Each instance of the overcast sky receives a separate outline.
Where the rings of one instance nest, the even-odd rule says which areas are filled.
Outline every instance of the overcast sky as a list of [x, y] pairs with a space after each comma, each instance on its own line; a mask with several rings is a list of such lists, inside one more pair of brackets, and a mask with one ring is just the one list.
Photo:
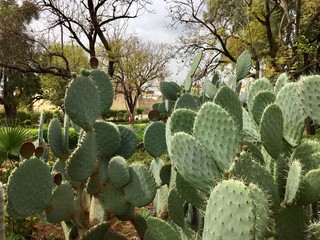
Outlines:
[[[133, 31], [142, 39], [146, 40], [146, 41], [150, 40], [157, 43], [165, 43], [174, 44], [176, 41], [180, 33], [178, 30], [174, 30], [166, 28], [166, 24], [171, 20], [165, 17], [168, 15], [165, 2], [164, 0], [155, 0], [151, 8], [149, 9], [154, 9], [155, 13], [152, 14], [147, 12], [137, 18], [129, 20], [129, 25], [128, 30]], [[170, 62], [169, 67], [171, 75], [167, 80], [178, 82], [179, 84], [183, 82], [187, 74], [187, 69], [179, 70], [182, 66], [181, 65], [181, 60], [180, 60]]]

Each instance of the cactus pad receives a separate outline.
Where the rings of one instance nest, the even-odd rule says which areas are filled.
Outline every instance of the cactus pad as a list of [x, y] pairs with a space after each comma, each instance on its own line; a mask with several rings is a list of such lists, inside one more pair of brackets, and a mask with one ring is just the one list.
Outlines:
[[288, 83], [281, 89], [277, 95], [275, 102], [280, 108], [282, 112], [283, 116], [284, 126], [283, 132], [283, 136], [290, 145], [295, 147], [301, 142], [303, 131], [305, 126], [305, 122], [306, 116], [304, 112], [302, 103], [299, 91], [299, 83]]
[[96, 156], [99, 158], [106, 158], [111, 156], [115, 154], [118, 150], [120, 146], [121, 140], [120, 133], [117, 126], [114, 123], [108, 122], [101, 120], [97, 120], [94, 125], [94, 129], [96, 134], [96, 143], [95, 141], [96, 149]]
[[302, 191], [300, 195], [299, 203], [306, 205], [313, 203], [320, 200], [320, 184], [319, 186], [320, 178], [320, 169], [313, 169], [315, 170], [311, 170], [303, 177], [302, 184]]
[[50, 200], [54, 184], [51, 175], [49, 166], [43, 162], [37, 159], [28, 159], [23, 161], [21, 165], [12, 172], [8, 181], [8, 186], [7, 193], [8, 203], [13, 212], [22, 217], [26, 217], [37, 212], [46, 208]]
[[148, 231], [152, 238], [159, 240], [179, 240], [181, 239], [178, 233], [166, 222], [165, 221], [158, 218], [152, 217], [151, 216], [147, 218]]
[[152, 122], [146, 129], [144, 133], [144, 138], [143, 140], [145, 148], [150, 155], [155, 158], [160, 156], [167, 150], [165, 132], [165, 124], [161, 122]]
[[319, 107], [320, 91], [319, 93], [320, 85], [320, 75], [313, 75], [315, 76], [302, 77], [300, 80], [300, 85], [302, 101], [304, 109], [307, 115], [317, 123], [319, 124], [320, 122], [320, 114]]
[[254, 119], [259, 126], [260, 122], [263, 112], [266, 107], [274, 102], [276, 97], [272, 92], [268, 91], [261, 91], [254, 97], [253, 101], [252, 112], [251, 112]]
[[124, 188], [124, 192], [127, 199], [130, 203], [136, 206], [141, 207], [145, 206], [152, 202], [153, 198], [155, 197], [156, 191], [156, 186], [155, 181], [151, 173], [150, 172], [144, 165], [140, 164], [132, 164], [129, 168], [130, 177], [130, 181]]
[[161, 83], [160, 81], [160, 90], [164, 97], [169, 100], [176, 101], [178, 97], [178, 93], [180, 93], [181, 89], [181, 88], [174, 83], [172, 82], [166, 82], [162, 81]]
[[320, 144], [318, 141], [312, 140], [306, 140], [297, 147], [293, 152], [291, 156], [291, 159], [295, 159], [300, 160], [301, 163], [303, 167], [304, 171], [308, 171], [312, 169], [318, 168], [320, 167], [320, 163], [318, 154], [320, 151]]
[[99, 98], [97, 90], [95, 84], [87, 77], [80, 76], [74, 79], [70, 84], [65, 97], [65, 108], [66, 112], [72, 121], [77, 125], [87, 131], [93, 128], [94, 123], [99, 111]]
[[212, 187], [215, 177], [219, 177], [220, 173], [215, 162], [213, 158], [208, 155], [203, 147], [200, 143], [196, 141], [194, 137], [188, 134], [181, 132], [177, 132], [172, 138], [171, 145], [172, 149], [171, 160], [173, 165], [182, 176], [195, 187], [203, 191], [208, 193]]
[[268, 207], [265, 195], [262, 191], [252, 187], [248, 187], [242, 182], [234, 180], [224, 180], [215, 187], [211, 193], [207, 206], [204, 222], [203, 240], [224, 239], [228, 240], [237, 239], [262, 239], [261, 237], [266, 230], [267, 226], [265, 223], [267, 222], [268, 211]]
[[299, 190], [301, 186], [302, 178], [302, 167], [300, 162], [296, 160], [293, 160], [291, 164], [289, 170], [287, 178], [286, 186], [284, 203], [290, 205], [292, 205], [296, 200], [298, 196]]
[[239, 81], [244, 78], [248, 75], [251, 68], [251, 57], [250, 52], [246, 50], [239, 56], [236, 62], [236, 80]]
[[260, 128], [261, 138], [263, 145], [267, 151], [270, 155], [271, 156], [276, 159], [278, 158], [282, 150], [283, 140], [282, 142], [283, 134], [283, 119], [281, 110], [278, 106], [274, 104], [270, 104], [264, 111], [261, 119]]
[[198, 106], [197, 102], [196, 101], [192, 95], [188, 93], [185, 93], [180, 96], [175, 103], [174, 109], [186, 108], [188, 109], [197, 110]]
[[108, 184], [105, 188], [103, 196], [103, 199], [106, 211], [113, 213], [117, 215], [122, 215], [126, 213], [129, 210], [130, 206], [129, 202], [127, 202], [123, 192], [122, 190], [115, 188], [112, 184]]
[[58, 186], [57, 186], [53, 193], [52, 197], [48, 206], [46, 210], [46, 220], [52, 223], [58, 223], [64, 221], [70, 221], [74, 214], [75, 214], [74, 205], [74, 194], [73, 190], [70, 185], [66, 184], [62, 184]]
[[239, 149], [240, 134], [237, 125], [232, 118], [223, 108], [216, 104], [211, 102], [206, 102], [208, 103], [203, 104], [198, 113], [195, 120], [194, 127], [194, 135], [197, 140], [206, 150], [208, 156], [216, 161], [218, 168], [222, 171], [229, 168], [235, 153]]
[[88, 230], [80, 239], [81, 240], [94, 240], [103, 239], [104, 235], [107, 233], [111, 223], [105, 222], [98, 224]]
[[108, 166], [108, 175], [111, 181], [116, 188], [121, 188], [125, 186], [130, 180], [129, 168], [127, 165], [126, 161], [123, 157], [119, 156], [116, 156], [111, 159]]
[[269, 80], [265, 78], [262, 78], [255, 80], [251, 86], [249, 87], [249, 91], [247, 97], [247, 103], [249, 111], [250, 112], [252, 111], [253, 103], [253, 101], [256, 95], [261, 91], [267, 90], [268, 91], [273, 92], [273, 87]]
[[110, 109], [112, 105], [113, 101], [113, 86], [111, 80], [108, 75], [104, 72], [100, 70], [95, 69], [90, 71], [90, 75], [96, 86], [98, 91], [99, 101], [99, 110], [101, 115], [106, 114]]
[[174, 222], [179, 226], [183, 228], [185, 224], [184, 210], [183, 206], [184, 202], [184, 199], [179, 195], [178, 191], [174, 188], [169, 192], [168, 203], [168, 207], [169, 215]]
[[120, 146], [118, 149], [117, 154], [127, 159], [131, 157], [135, 152], [137, 144], [137, 139], [136, 135], [133, 130], [127, 127], [120, 125], [118, 125], [118, 127], [120, 134], [121, 139]]
[[244, 136], [244, 138], [250, 141], [260, 141], [261, 139], [259, 127], [250, 115], [245, 108], [242, 108], [243, 114], [243, 126], [242, 133]]
[[280, 74], [280, 75], [276, 81], [274, 89], [274, 94], [277, 95], [282, 88], [289, 82], [288, 75], [285, 73], [284, 73]]
[[226, 86], [222, 86], [218, 91], [214, 99], [215, 103], [219, 105], [229, 113], [232, 117], [235, 123], [238, 125], [239, 131], [241, 131], [243, 126], [242, 106], [240, 101], [238, 95], [228, 87]]
[[92, 175], [95, 170], [97, 165], [96, 156], [95, 145], [95, 141], [96, 137], [94, 132], [88, 132], [81, 143], [72, 154], [69, 159], [67, 165], [67, 173], [69, 177], [73, 180], [78, 181], [84, 181]]
[[56, 157], [61, 158], [63, 154], [62, 139], [62, 133], [61, 124], [59, 120], [60, 119], [55, 118], [51, 120], [48, 127], [48, 142], [50, 146], [51, 150]]

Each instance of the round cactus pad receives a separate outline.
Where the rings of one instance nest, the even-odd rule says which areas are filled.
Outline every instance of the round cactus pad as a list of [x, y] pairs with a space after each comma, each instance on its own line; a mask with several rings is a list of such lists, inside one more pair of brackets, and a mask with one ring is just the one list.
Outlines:
[[303, 203], [301, 204], [306, 205], [313, 203], [314, 203], [320, 200], [320, 183], [319, 185], [320, 179], [320, 169], [313, 169], [315, 170], [311, 170], [303, 177], [302, 184], [302, 188], [299, 200], [299, 203]]
[[160, 90], [164, 97], [169, 100], [176, 101], [178, 97], [178, 92], [179, 94], [181, 90], [180, 86], [179, 86], [173, 82], [166, 82], [162, 81], [161, 83], [160, 81]]
[[154, 179], [151, 173], [144, 165], [140, 164], [136, 163], [138, 164], [132, 164], [129, 168], [130, 177], [130, 181], [124, 188], [124, 192], [127, 199], [130, 203], [138, 207], [142, 207], [147, 205], [151, 203], [155, 196], [156, 192], [156, 184]]
[[244, 78], [249, 74], [251, 67], [251, 56], [250, 52], [246, 50], [239, 56], [236, 62], [236, 80], [239, 81]]
[[312, 140], [306, 140], [297, 147], [293, 152], [291, 156], [291, 160], [298, 159], [302, 164], [303, 170], [307, 172], [308, 171], [312, 169], [315, 169], [320, 167], [320, 160], [318, 155], [320, 151], [320, 144], [318, 141]]
[[213, 158], [209, 156], [203, 146], [198, 142], [190, 135], [182, 132], [178, 132], [172, 137], [171, 146], [172, 148], [171, 153], [171, 160], [173, 164], [179, 173], [189, 182], [195, 187], [205, 192], [209, 193], [213, 185], [215, 177], [219, 177], [220, 173], [215, 162]]
[[121, 140], [120, 133], [118, 127], [114, 123], [108, 122], [101, 120], [97, 120], [94, 125], [94, 129], [96, 134], [96, 143], [95, 141], [96, 149], [96, 156], [99, 158], [106, 158], [111, 156], [115, 154], [118, 150], [120, 146]]
[[177, 190], [174, 188], [170, 190], [170, 191], [168, 199], [168, 208], [169, 214], [172, 220], [179, 226], [183, 228], [185, 224], [185, 217], [184, 210], [183, 206], [185, 201], [179, 194]]
[[307, 115], [317, 123], [319, 124], [320, 122], [320, 116], [319, 105], [320, 93], [319, 88], [320, 90], [320, 75], [316, 75], [312, 76], [309, 76], [301, 78], [300, 82], [300, 86], [302, 99], [303, 106], [305, 111]]
[[105, 222], [98, 224], [88, 230], [80, 239], [81, 240], [97, 240], [104, 239], [103, 236], [107, 233], [111, 223]]
[[275, 84], [274, 90], [274, 94], [276, 94], [277, 95], [281, 89], [289, 83], [289, 79], [287, 73], [282, 73], [278, 78]]
[[127, 159], [131, 157], [135, 152], [137, 144], [137, 139], [136, 135], [132, 129], [125, 126], [118, 125], [118, 127], [120, 134], [121, 139], [120, 146], [118, 149], [117, 154]]
[[113, 101], [113, 95], [114, 91], [113, 90], [113, 86], [111, 80], [108, 75], [104, 72], [100, 70], [96, 69], [90, 71], [90, 74], [91, 78], [94, 82], [97, 88], [99, 97], [99, 111], [101, 115], [106, 114], [110, 109], [112, 105]]
[[152, 122], [146, 129], [144, 133], [144, 138], [143, 140], [145, 148], [150, 155], [155, 158], [161, 156], [167, 149], [166, 141], [165, 132], [166, 125], [164, 123], [160, 122]]
[[253, 101], [252, 112], [251, 112], [254, 119], [259, 126], [260, 122], [264, 110], [267, 106], [275, 102], [276, 97], [272, 92], [268, 91], [261, 91], [254, 97]]
[[283, 116], [283, 136], [290, 145], [295, 147], [301, 143], [303, 132], [304, 131], [306, 115], [304, 111], [300, 95], [300, 91], [299, 84], [293, 82], [285, 85], [279, 92], [276, 97], [275, 103], [279, 106], [282, 112]]
[[198, 105], [195, 99], [192, 95], [188, 93], [184, 93], [179, 97], [175, 103], [174, 109], [186, 108], [187, 109], [197, 110], [198, 109]]
[[194, 136], [196, 139], [203, 147], [210, 158], [214, 159], [220, 171], [222, 171], [229, 168], [234, 157], [235, 153], [239, 148], [240, 137], [240, 133], [237, 125], [234, 121], [232, 117], [223, 108], [216, 104], [211, 102], [206, 102], [208, 103], [203, 104], [198, 113], [195, 120], [194, 127]]
[[126, 161], [123, 157], [119, 156], [116, 156], [111, 159], [108, 166], [108, 175], [111, 181], [116, 188], [122, 188], [130, 181], [130, 177], [129, 168]]
[[263, 145], [269, 154], [275, 159], [277, 159], [282, 151], [283, 141], [283, 119], [281, 110], [278, 106], [274, 104], [270, 104], [264, 111], [261, 120], [260, 126], [260, 130], [261, 138]]
[[62, 154], [63, 156], [62, 137], [62, 133], [61, 124], [58, 118], [55, 118], [51, 120], [48, 127], [48, 142], [50, 146], [51, 150], [56, 157], [61, 158]]
[[46, 220], [52, 223], [58, 223], [64, 221], [69, 221], [73, 216], [75, 212], [74, 207], [74, 194], [73, 190], [69, 184], [62, 184], [62, 185], [55, 187], [57, 188], [53, 191], [53, 195], [51, 199], [48, 207], [46, 210]]
[[245, 108], [242, 108], [243, 114], [243, 125], [242, 134], [248, 138], [252, 141], [256, 142], [257, 141], [261, 141], [260, 130], [258, 126], [251, 116], [250, 115]]
[[74, 79], [70, 84], [65, 97], [65, 108], [66, 112], [72, 121], [77, 125], [87, 131], [92, 128], [97, 117], [99, 110], [99, 99], [98, 92], [95, 85], [92, 80], [87, 77], [81, 76]]
[[249, 111], [250, 112], [252, 111], [253, 103], [253, 101], [256, 95], [261, 91], [267, 90], [268, 91], [273, 92], [273, 87], [269, 80], [266, 78], [262, 78], [255, 80], [251, 86], [249, 87], [249, 91], [247, 97], [247, 103]]
[[[242, 182], [234, 180], [224, 180], [215, 187], [211, 193], [207, 206], [204, 222], [203, 240], [222, 239], [220, 240], [257, 239], [256, 237], [263, 235], [261, 234], [266, 231], [267, 225], [263, 226], [258, 222], [261, 220], [265, 223], [265, 218], [268, 214], [268, 206], [264, 206], [267, 202], [263, 193], [261, 190], [253, 192], [250, 187], [247, 186]], [[263, 229], [256, 230], [257, 225], [265, 228]], [[259, 206], [258, 204], [263, 204], [263, 206]], [[258, 199], [256, 195], [260, 195]], [[259, 212], [256, 210], [260, 208]]]
[[92, 175], [96, 168], [97, 164], [96, 158], [95, 143], [95, 133], [93, 132], [88, 132], [85, 136], [83, 140], [70, 157], [67, 164], [67, 171], [68, 175], [72, 180], [77, 181], [84, 181]]
[[24, 218], [28, 216], [46, 208], [50, 200], [54, 184], [51, 175], [49, 166], [42, 161], [37, 159], [27, 159], [17, 168], [11, 173], [8, 183], [7, 195], [8, 199], [8, 203], [14, 212], [18, 215]]
[[241, 131], [243, 127], [243, 126], [242, 105], [237, 94], [233, 91], [227, 86], [222, 86], [217, 92], [214, 100], [216, 104], [217, 104], [227, 111], [231, 116], [236, 124], [238, 125], [239, 131]]

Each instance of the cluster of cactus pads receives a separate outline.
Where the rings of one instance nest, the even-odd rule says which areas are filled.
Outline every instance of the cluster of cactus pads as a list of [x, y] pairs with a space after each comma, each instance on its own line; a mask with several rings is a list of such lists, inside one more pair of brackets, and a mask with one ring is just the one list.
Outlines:
[[246, 51], [238, 61], [236, 74], [227, 82], [221, 82], [215, 75], [212, 81], [206, 80], [202, 98], [191, 96], [189, 89], [179, 90], [174, 83], [169, 82], [162, 85], [162, 91], [165, 98], [164, 105], [170, 103], [172, 109], [165, 109], [170, 116], [165, 125], [156, 121], [149, 126], [146, 132], [155, 132], [154, 127], [163, 134], [159, 141], [161, 146], [165, 140], [171, 164], [164, 164], [156, 154], [152, 166], [158, 177], [161, 188], [158, 190], [155, 205], [161, 210], [158, 218], [147, 218], [149, 239], [201, 239], [205, 240], [224, 239], [274, 239], [285, 240], [320, 239], [320, 222], [318, 222], [318, 203], [320, 199], [320, 141], [302, 137], [308, 119], [312, 119], [314, 123], [320, 123], [320, 75], [304, 76], [296, 82], [289, 82], [287, 74], [281, 74], [273, 86], [267, 78], [256, 79], [249, 85], [244, 93], [240, 93], [241, 81], [247, 74], [250, 68], [250, 64]]
[[[52, 223], [62, 222], [67, 239], [124, 239], [120, 235], [111, 231], [108, 219], [111, 214], [124, 221], [131, 221], [141, 238], [147, 240], [178, 240], [201, 239], [206, 240], [273, 239], [285, 240], [320, 239], [320, 223], [318, 219], [318, 202], [320, 198], [320, 141], [303, 138], [303, 132], [308, 118], [320, 124], [320, 76], [305, 76], [296, 82], [290, 82], [286, 74], [281, 74], [273, 87], [268, 79], [262, 78], [247, 84], [245, 93], [240, 92], [242, 79], [247, 76], [251, 66], [250, 55], [245, 51], [237, 61], [235, 74], [225, 83], [216, 75], [210, 80], [204, 80], [203, 94], [199, 96], [192, 95], [192, 78], [201, 58], [201, 54], [197, 55], [183, 87], [171, 82], [163, 82], [160, 86], [165, 101], [155, 107], [149, 116], [152, 121], [144, 133], [144, 147], [153, 158], [150, 168], [136, 163], [129, 166], [126, 161], [136, 150], [136, 137], [131, 129], [104, 121], [99, 117], [108, 111], [112, 104], [113, 92], [111, 81], [104, 72], [97, 70], [86, 72], [72, 81], [66, 93], [65, 102], [66, 115], [63, 128], [57, 119], [51, 120], [48, 131], [49, 146], [57, 159], [52, 168], [47, 165], [42, 137], [35, 143], [26, 143], [21, 147], [22, 163], [10, 176], [7, 189], [7, 211], [11, 216], [19, 219], [37, 213], [46, 221]], [[68, 131], [70, 124], [80, 131], [78, 146], [71, 152], [68, 147]], [[157, 216], [145, 219], [135, 211], [136, 207], [146, 206], [153, 202]], [[169, 163], [160, 158], [165, 152], [171, 158]]]
[[[48, 129], [48, 141], [52, 152], [57, 159], [53, 166], [49, 166], [43, 155], [43, 148], [35, 147], [34, 143], [28, 142], [21, 146], [20, 151], [23, 161], [12, 173], [8, 181], [7, 192], [7, 205], [6, 209], [9, 215], [17, 219], [22, 219], [36, 213], [46, 222], [57, 223], [61, 222], [67, 239], [97, 240], [102, 239], [124, 239], [123, 237], [109, 230], [110, 225], [108, 221], [112, 215], [124, 221], [131, 221], [142, 239], [146, 230], [146, 220], [136, 212], [136, 207], [142, 207], [151, 203], [155, 197], [156, 191], [155, 181], [151, 173], [145, 165], [136, 163], [129, 166], [126, 160], [135, 152], [137, 142], [136, 137], [132, 129], [102, 120], [100, 117], [110, 109], [113, 99], [113, 88], [110, 78], [102, 71], [95, 69], [90, 71], [85, 71], [71, 82], [65, 95], [65, 109], [66, 113], [63, 127], [58, 119], [51, 119]], [[79, 140], [76, 149], [70, 151], [68, 145], [69, 128], [72, 123], [74, 128], [79, 130]]]

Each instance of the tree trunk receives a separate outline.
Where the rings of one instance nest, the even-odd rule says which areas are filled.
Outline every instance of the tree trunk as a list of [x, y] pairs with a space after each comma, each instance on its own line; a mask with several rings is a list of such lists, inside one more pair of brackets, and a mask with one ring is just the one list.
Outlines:
[[6, 124], [9, 126], [14, 126], [16, 123], [17, 107], [15, 104], [11, 103], [5, 103], [4, 105], [6, 120]]

